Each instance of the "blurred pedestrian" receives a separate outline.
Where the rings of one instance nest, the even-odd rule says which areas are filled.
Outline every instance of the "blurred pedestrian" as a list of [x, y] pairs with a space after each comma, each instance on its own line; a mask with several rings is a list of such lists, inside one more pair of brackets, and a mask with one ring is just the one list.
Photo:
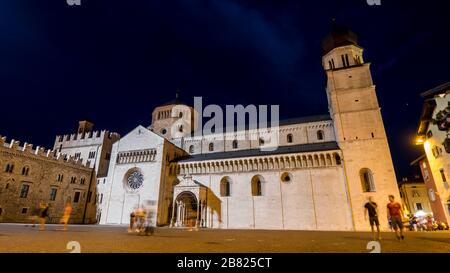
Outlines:
[[136, 223], [136, 219], [137, 207], [136, 208], [135, 206], [130, 214], [130, 225], [128, 231], [129, 232], [133, 232], [135, 228]]
[[68, 227], [68, 225], [72, 211], [72, 206], [70, 201], [68, 201], [65, 206], [63, 215], [61, 221], [64, 225], [63, 230], [66, 231], [67, 231]]
[[402, 210], [401, 204], [395, 201], [395, 197], [393, 195], [389, 195], [389, 202], [387, 205], [387, 218], [391, 220], [392, 227], [394, 228], [396, 235], [397, 239], [400, 240], [404, 240], [403, 229], [403, 222], [402, 213], [401, 208]]
[[46, 203], [42, 201], [40, 203], [40, 213], [39, 218], [40, 226], [39, 230], [43, 231], [45, 228], [46, 219], [48, 216], [49, 205]]

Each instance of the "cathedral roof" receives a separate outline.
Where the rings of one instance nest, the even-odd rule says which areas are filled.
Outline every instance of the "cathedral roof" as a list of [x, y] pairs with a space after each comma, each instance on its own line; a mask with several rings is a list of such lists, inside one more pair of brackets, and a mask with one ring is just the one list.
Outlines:
[[333, 150], [339, 150], [338, 142], [332, 141], [331, 142], [311, 143], [307, 144], [303, 144], [284, 146], [279, 146], [276, 150], [272, 151], [265, 151], [258, 148], [254, 149], [243, 150], [212, 153], [191, 155], [191, 156], [176, 161], [181, 162], [179, 163], [198, 161], [212, 160], [245, 157], [264, 156], [268, 155], [285, 154], [296, 153], [311, 152]]
[[448, 91], [450, 91], [450, 82], [446, 82], [448, 83], [445, 83], [429, 90], [425, 92], [421, 93], [421, 97], [426, 98], [434, 97], [436, 95], [440, 95], [438, 94], [444, 93]]
[[177, 97], [176, 98], [169, 101], [161, 105], [158, 106], [162, 106], [175, 105], [187, 105], [188, 107], [188, 104], [184, 102]]

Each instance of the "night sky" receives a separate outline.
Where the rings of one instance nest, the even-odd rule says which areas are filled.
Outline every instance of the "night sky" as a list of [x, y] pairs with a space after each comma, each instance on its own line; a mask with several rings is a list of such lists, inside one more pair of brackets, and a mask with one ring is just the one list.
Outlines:
[[93, 121], [97, 129], [107, 129], [123, 135], [138, 125], [150, 125], [152, 108], [174, 98], [176, 89], [181, 89], [181, 98], [188, 103], [193, 103], [193, 96], [203, 96], [203, 104], [263, 104], [268, 105], [279, 104], [281, 118], [326, 114], [328, 110], [325, 89], [325, 75], [321, 66], [321, 40], [330, 31], [332, 17], [338, 23], [349, 27], [359, 35], [359, 44], [365, 48], [365, 60], [372, 63], [372, 72], [398, 177], [411, 173], [409, 165], [421, 152], [412, 142], [423, 102], [419, 94], [427, 90], [450, 80], [450, 21], [448, 1], [405, 1], [381, 0], [381, 6], [369, 6], [365, 0], [341, 1], [310, 0], [306, 1], [182, 0], [177, 1], [127, 0], [81, 0], [81, 6], [68, 6], [65, 0], [1, 0], [0, 5], [0, 88], [1, 92], [0, 123], [0, 135], [52, 148], [55, 135], [75, 132], [78, 120], [87, 118]]

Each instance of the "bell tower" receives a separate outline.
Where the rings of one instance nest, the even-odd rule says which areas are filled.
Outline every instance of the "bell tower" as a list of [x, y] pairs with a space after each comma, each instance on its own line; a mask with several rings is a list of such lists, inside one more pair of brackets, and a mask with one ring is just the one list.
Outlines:
[[388, 195], [394, 195], [396, 200], [401, 203], [398, 187], [381, 113], [377, 98], [375, 86], [372, 80], [369, 63], [364, 62], [363, 55], [363, 48], [358, 45], [357, 35], [345, 27], [334, 26], [332, 31], [323, 41], [323, 49], [322, 64], [327, 76], [327, 84], [326, 89], [330, 114], [333, 120], [336, 138], [343, 155], [344, 168], [350, 203], [352, 209], [354, 226], [356, 230], [365, 230], [370, 229], [369, 223], [364, 218], [364, 205], [370, 195], [378, 205], [379, 212], [380, 229], [388, 229], [386, 206], [388, 202]]

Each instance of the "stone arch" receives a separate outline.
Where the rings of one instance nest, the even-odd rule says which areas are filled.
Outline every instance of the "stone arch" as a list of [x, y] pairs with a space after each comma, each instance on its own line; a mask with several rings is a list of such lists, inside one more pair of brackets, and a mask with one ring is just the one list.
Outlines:
[[231, 196], [231, 180], [229, 176], [224, 176], [220, 181], [220, 196], [223, 197], [227, 197]]
[[251, 192], [252, 196], [262, 196], [264, 192], [263, 186], [264, 180], [264, 179], [261, 175], [256, 175], [252, 177], [251, 182]]

